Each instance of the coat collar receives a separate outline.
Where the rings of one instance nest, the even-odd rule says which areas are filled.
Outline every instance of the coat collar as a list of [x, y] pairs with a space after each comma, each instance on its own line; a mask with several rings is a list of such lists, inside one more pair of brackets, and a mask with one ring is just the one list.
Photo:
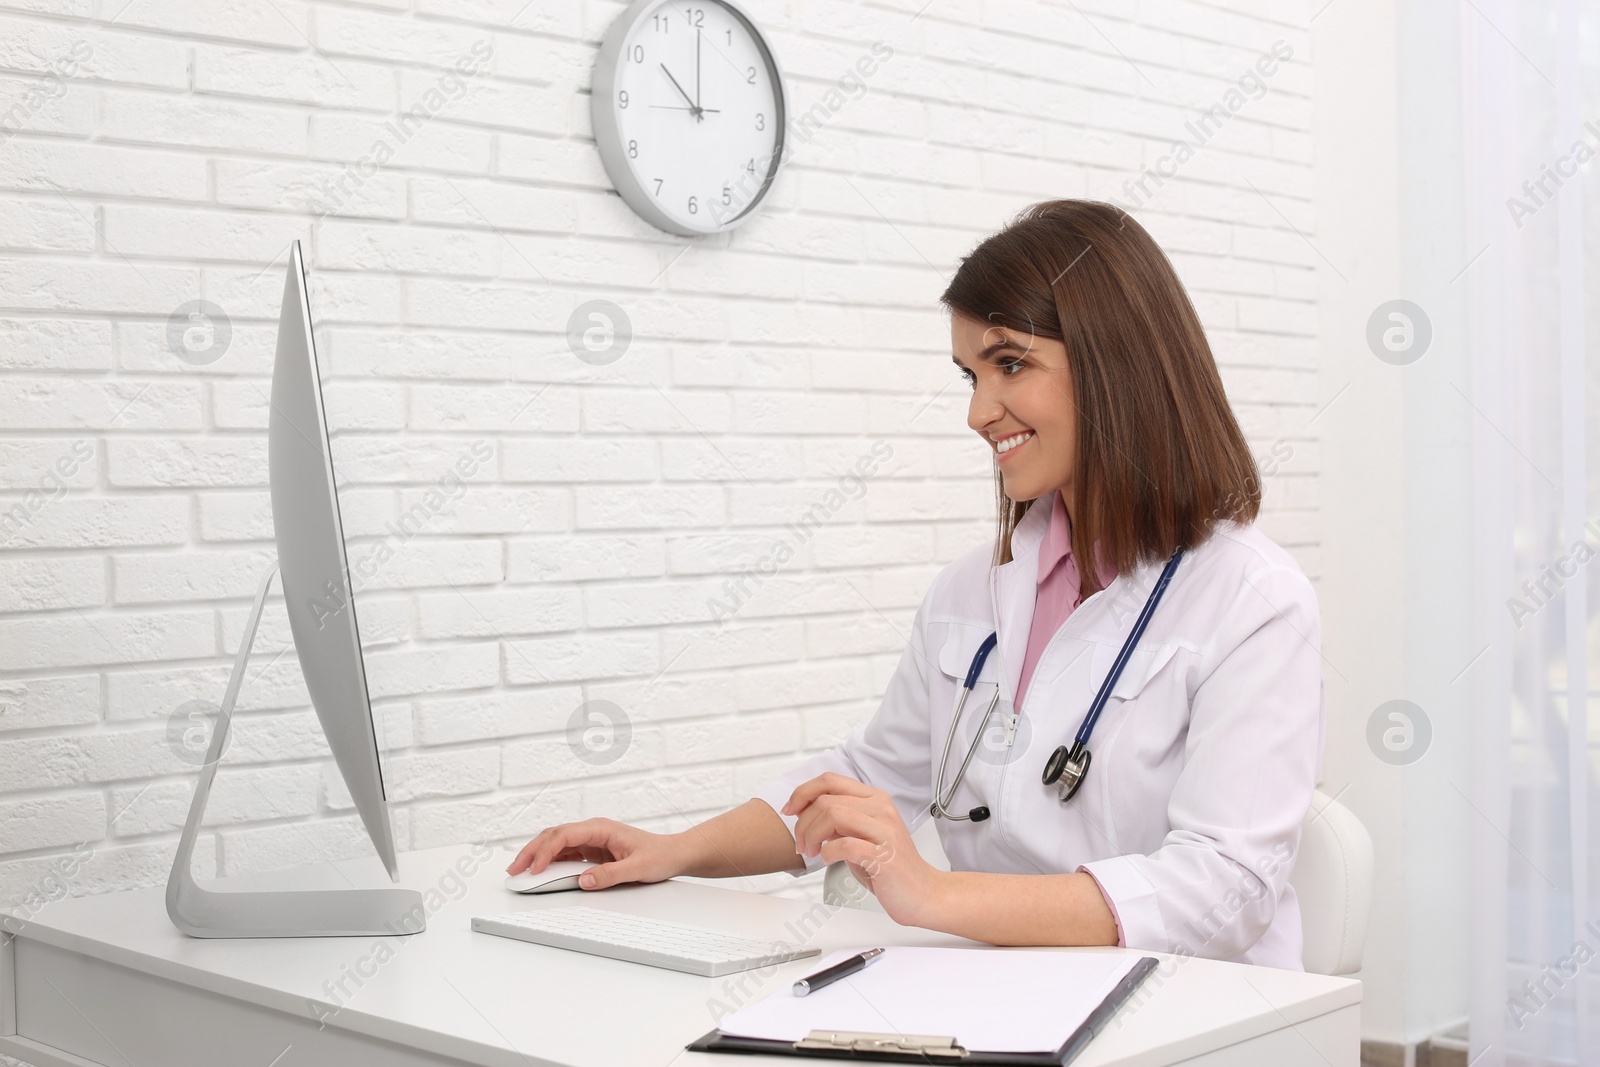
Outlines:
[[1001, 696], [1014, 707], [1036, 602], [1038, 558], [1053, 503], [1047, 498], [1039, 498], [1022, 518], [1011, 534], [1012, 560], [990, 570], [990, 589], [998, 639], [996, 651], [1001, 659]]

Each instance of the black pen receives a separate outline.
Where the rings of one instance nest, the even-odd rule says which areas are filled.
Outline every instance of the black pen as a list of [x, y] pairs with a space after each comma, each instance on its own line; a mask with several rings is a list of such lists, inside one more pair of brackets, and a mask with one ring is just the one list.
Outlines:
[[878, 958], [886, 951], [880, 947], [867, 950], [850, 957], [844, 961], [795, 982], [793, 988], [794, 996], [805, 996], [814, 991], [863, 969]]

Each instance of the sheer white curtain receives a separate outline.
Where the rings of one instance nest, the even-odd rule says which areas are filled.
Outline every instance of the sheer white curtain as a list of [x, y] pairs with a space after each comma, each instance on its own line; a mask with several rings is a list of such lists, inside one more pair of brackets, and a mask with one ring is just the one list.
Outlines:
[[1596, 844], [1600, 715], [1592, 711], [1591, 649], [1600, 649], [1600, 264], [1600, 6], [1592, 0], [1464, 0], [1461, 12], [1468, 220], [1471, 251], [1484, 250], [1466, 274], [1473, 402], [1481, 414], [1473, 429], [1475, 600], [1486, 657], [1474, 694], [1473, 854], [1471, 1061], [1477, 1067], [1495, 1064], [1600, 1064], [1600, 848]]

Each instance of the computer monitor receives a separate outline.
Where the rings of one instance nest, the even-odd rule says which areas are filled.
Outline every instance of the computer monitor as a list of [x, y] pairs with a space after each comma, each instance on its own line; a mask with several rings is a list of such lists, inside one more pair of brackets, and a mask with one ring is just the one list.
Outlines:
[[391, 887], [263, 891], [213, 890], [198, 885], [191, 872], [193, 852], [262, 611], [275, 576], [281, 577], [292, 636], [309, 694], [331, 750], [368, 835], [392, 883], [401, 879], [386, 799], [347, 560], [300, 244], [293, 242], [281, 306], [268, 429], [269, 473], [278, 559], [263, 576], [245, 628], [168, 881], [166, 899], [169, 917], [182, 932], [197, 937], [383, 936], [419, 932], [427, 925], [422, 896], [417, 890]]
[[269, 471], [278, 562], [292, 635], [305, 682], [329, 745], [369, 837], [392, 878], [398, 878], [392, 829], [387, 807], [339, 507], [300, 245], [297, 240], [292, 247], [281, 307], [268, 430]]

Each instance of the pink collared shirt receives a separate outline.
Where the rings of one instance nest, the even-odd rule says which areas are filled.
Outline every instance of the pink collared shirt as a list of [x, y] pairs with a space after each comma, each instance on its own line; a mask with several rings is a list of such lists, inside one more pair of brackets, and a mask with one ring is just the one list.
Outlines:
[[[1040, 546], [1038, 560], [1036, 600], [1018, 689], [1017, 708], [1025, 708], [1024, 700], [1037, 662], [1045, 646], [1081, 602], [1081, 581], [1078, 567], [1071, 549], [1070, 521], [1060, 492], [1055, 490], [1048, 526]], [[1125, 936], [1121, 919], [1110, 896], [1100, 887], [1103, 896], [1116, 924], [1119, 947], [1125, 947]], [[1107, 565], [1099, 552], [1096, 544], [1096, 554], [1099, 574], [1105, 586], [1115, 577], [1115, 570]]]
[[[1017, 707], [1022, 708], [1036, 664], [1045, 646], [1081, 602], [1081, 576], [1072, 552], [1070, 523], [1060, 491], [1053, 491], [1051, 516], [1039, 549], [1036, 600], [1017, 693]], [[1115, 577], [1115, 570], [1106, 564], [1097, 547], [1098, 572], [1104, 586]]]

